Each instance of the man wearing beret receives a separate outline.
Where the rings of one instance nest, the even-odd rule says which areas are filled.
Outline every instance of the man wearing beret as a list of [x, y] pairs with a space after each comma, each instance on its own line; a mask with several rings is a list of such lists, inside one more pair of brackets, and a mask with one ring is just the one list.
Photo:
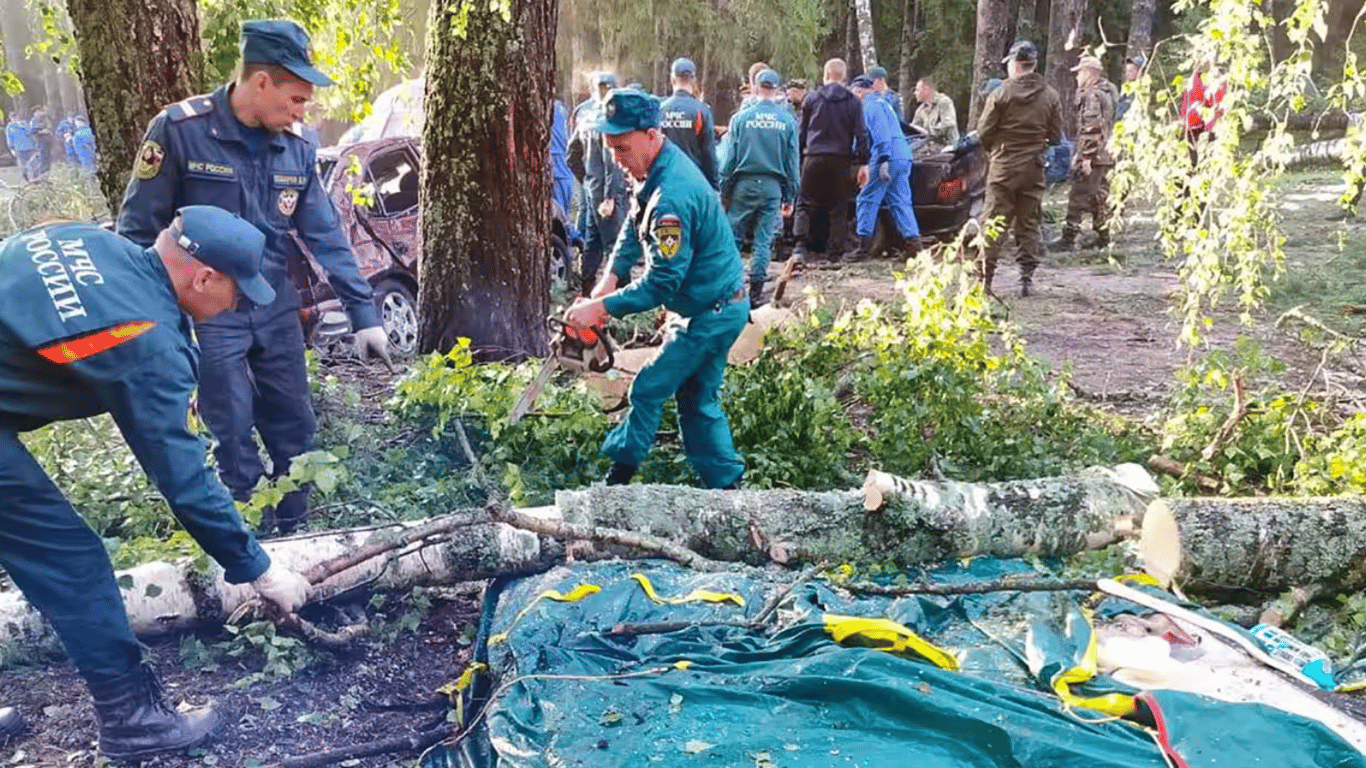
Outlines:
[[890, 105], [898, 123], [906, 119], [900, 94], [889, 87], [888, 80], [888, 72], [883, 66], [873, 66], [864, 73], [873, 83], [871, 90], [875, 93], [877, 97]]
[[[241, 62], [235, 82], [163, 109], [149, 125], [119, 216], [118, 231], [141, 245], [150, 245], [181, 205], [212, 204], [239, 214], [267, 235], [263, 273], [277, 295], [267, 306], [242, 305], [196, 327], [203, 353], [199, 411], [217, 441], [215, 452], [221, 478], [238, 501], [248, 500], [264, 472], [253, 430], [258, 433], [271, 459], [271, 477], [287, 475], [292, 459], [312, 448], [316, 426], [304, 354], [305, 344], [299, 317], [300, 298], [288, 276], [286, 255], [292, 230], [297, 232], [325, 271], [352, 324], [359, 356], [388, 358], [388, 340], [373, 300], [371, 286], [361, 274], [332, 202], [316, 173], [316, 146], [305, 138], [298, 126], [316, 87], [334, 83], [311, 64], [305, 31], [289, 20], [248, 21], [242, 24]], [[307, 488], [286, 495], [272, 515], [281, 532], [291, 532], [307, 514]]]
[[[627, 484], [651, 450], [668, 398], [676, 398], [679, 425], [688, 458], [708, 488], [737, 488], [745, 466], [733, 443], [730, 426], [718, 400], [730, 348], [748, 321], [749, 308], [741, 259], [717, 196], [694, 163], [660, 132], [660, 105], [655, 96], [622, 88], [611, 93], [598, 128], [619, 164], [637, 181], [626, 230], [617, 242], [608, 268], [588, 299], [575, 304], [565, 313], [566, 322], [579, 329], [594, 326], [607, 319], [664, 307], [672, 313], [665, 335], [666, 341], [654, 359], [637, 374], [629, 392], [630, 409], [622, 423], [609, 432], [602, 449], [614, 461], [606, 483]], [[644, 256], [645, 272], [632, 282], [631, 269]]]
[[977, 132], [982, 146], [989, 152], [986, 198], [981, 221], [984, 226], [997, 226], [996, 234], [987, 238], [983, 254], [983, 285], [990, 292], [1002, 241], [1012, 226], [1019, 251], [1022, 296], [1028, 296], [1032, 289], [1032, 277], [1043, 255], [1044, 248], [1040, 235], [1041, 206], [1045, 186], [1044, 155], [1046, 148], [1062, 140], [1060, 97], [1036, 70], [1038, 55], [1037, 47], [1031, 41], [1019, 41], [1013, 45], [1004, 61], [1009, 73], [1008, 79], [988, 96], [979, 119]]
[[[132, 759], [189, 748], [209, 737], [220, 719], [210, 708], [179, 713], [165, 700], [154, 673], [144, 664], [103, 541], [78, 515], [17, 436], [52, 422], [110, 413], [141, 466], [161, 491], [180, 523], [223, 569], [228, 583], [251, 583], [262, 597], [288, 615], [307, 600], [308, 584], [300, 575], [273, 563], [245, 526], [230, 495], [205, 465], [205, 445], [188, 427], [186, 415], [196, 385], [198, 357], [189, 321], [201, 323], [244, 302], [268, 307], [276, 294], [261, 269], [266, 236], [241, 218], [217, 207], [190, 205], [171, 212], [172, 218], [148, 249], [91, 224], [66, 221], [28, 230], [0, 242], [0, 562], [28, 601], [48, 620], [91, 692], [98, 720], [100, 752], [111, 758]], [[19, 712], [0, 705], [0, 743], [23, 730]]]
[[674, 89], [673, 95], [663, 102], [661, 128], [664, 135], [696, 163], [706, 179], [715, 188], [719, 188], [717, 162], [715, 127], [710, 107], [697, 98], [696, 65], [691, 59], [679, 58], [671, 64], [671, 83]]
[[1075, 69], [1077, 80], [1075, 107], [1077, 118], [1077, 138], [1071, 166], [1071, 184], [1065, 221], [1061, 237], [1049, 246], [1060, 251], [1071, 251], [1075, 246], [1083, 218], [1089, 214], [1096, 239], [1086, 247], [1103, 248], [1109, 244], [1108, 212], [1109, 170], [1115, 163], [1108, 147], [1114, 123], [1115, 107], [1108, 90], [1101, 84], [1105, 82], [1102, 63], [1095, 56], [1083, 55]]

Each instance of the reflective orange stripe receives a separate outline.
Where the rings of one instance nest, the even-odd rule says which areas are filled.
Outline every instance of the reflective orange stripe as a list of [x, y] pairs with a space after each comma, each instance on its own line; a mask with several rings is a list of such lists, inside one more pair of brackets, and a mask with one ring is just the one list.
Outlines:
[[69, 364], [98, 354], [139, 336], [155, 327], [157, 323], [150, 321], [136, 321], [115, 326], [51, 345], [38, 350], [39, 354], [52, 362], [60, 364]]

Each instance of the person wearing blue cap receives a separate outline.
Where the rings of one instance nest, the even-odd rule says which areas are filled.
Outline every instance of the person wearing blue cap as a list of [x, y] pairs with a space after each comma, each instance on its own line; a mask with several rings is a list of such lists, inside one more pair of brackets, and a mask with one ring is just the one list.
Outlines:
[[860, 243], [857, 255], [863, 259], [872, 255], [872, 243], [880, 208], [885, 202], [899, 232], [913, 253], [917, 249], [920, 233], [914, 213], [910, 181], [912, 166], [912, 155], [910, 146], [889, 103], [878, 96], [870, 79], [866, 75], [855, 79], [851, 85], [853, 92], [863, 102], [864, 120], [871, 146], [868, 170], [864, 175], [867, 180], [858, 193], [856, 200], [856, 230]]
[[[334, 83], [311, 64], [306, 32], [291, 20], [257, 20], [242, 23], [241, 62], [234, 82], [167, 107], [151, 120], [118, 217], [117, 232], [148, 246], [181, 205], [213, 204], [238, 213], [266, 234], [264, 273], [276, 292], [276, 300], [266, 306], [243, 306], [197, 326], [205, 384], [199, 396], [200, 414], [218, 442], [215, 453], [221, 478], [239, 501], [247, 501], [265, 472], [253, 430], [259, 435], [271, 459], [272, 477], [287, 475], [293, 458], [313, 448], [316, 425], [305, 361], [305, 342], [299, 316], [300, 298], [288, 275], [287, 257], [295, 231], [328, 275], [330, 284], [351, 320], [358, 356], [388, 358], [388, 341], [368, 282], [361, 274], [335, 208], [316, 171], [316, 147], [298, 128], [316, 87]], [[307, 487], [288, 494], [263, 520], [263, 528], [289, 533], [307, 518]]]
[[[244, 523], [230, 495], [205, 464], [205, 443], [189, 428], [186, 416], [197, 385], [197, 352], [190, 321], [203, 322], [243, 301], [269, 306], [276, 294], [261, 269], [266, 237], [247, 221], [218, 207], [191, 205], [172, 212], [172, 220], [147, 249], [90, 223], [62, 222], [27, 230], [0, 242], [0, 562], [29, 603], [47, 619], [91, 692], [98, 721], [100, 752], [113, 759], [135, 759], [191, 747], [207, 739], [221, 720], [210, 708], [179, 712], [168, 704], [132, 630], [104, 543], [82, 519], [22, 443], [18, 434], [55, 422], [109, 413], [141, 466], [162, 493], [179, 522], [223, 570], [222, 577], [232, 584], [251, 583], [260, 595], [288, 616], [307, 601], [309, 587], [304, 577], [272, 562]], [[22, 730], [22, 718], [13, 708], [0, 708], [0, 741]]]
[[25, 180], [30, 180], [29, 171], [32, 156], [35, 149], [29, 123], [17, 109], [10, 114], [5, 133], [7, 143]]
[[623, 170], [614, 162], [597, 128], [608, 100], [617, 83], [616, 76], [609, 72], [600, 72], [595, 76], [598, 98], [592, 106], [579, 114], [576, 124], [576, 139], [583, 146], [584, 168], [582, 234], [585, 242], [581, 253], [582, 294], [587, 295], [596, 283], [604, 256], [617, 240], [626, 215], [629, 190]]
[[665, 136], [688, 155], [696, 163], [708, 182], [715, 189], [719, 189], [715, 129], [712, 112], [709, 106], [697, 98], [696, 64], [688, 58], [679, 58], [672, 63], [671, 72], [672, 95], [663, 102], [661, 129]]
[[[688, 458], [708, 488], [737, 488], [745, 465], [735, 449], [729, 424], [718, 400], [730, 349], [748, 321], [750, 307], [744, 285], [743, 265], [718, 197], [694, 163], [660, 131], [660, 101], [649, 94], [623, 89], [612, 92], [598, 129], [610, 146], [615, 160], [637, 181], [629, 228], [617, 242], [609, 267], [587, 300], [578, 301], [565, 313], [565, 321], [576, 328], [596, 327], [609, 316], [618, 317], [663, 307], [678, 317], [667, 326], [664, 346], [634, 379], [629, 394], [630, 411], [605, 439], [602, 450], [614, 461], [606, 483], [627, 484], [650, 452], [669, 397], [676, 399], [679, 425]], [[644, 273], [632, 282], [632, 268], [643, 256], [647, 262]]]
[[1146, 65], [1146, 57], [1141, 53], [1127, 58], [1125, 64], [1124, 82], [1126, 87], [1124, 92], [1115, 103], [1115, 122], [1123, 118], [1134, 98], [1133, 88], [1136, 86], [1127, 85], [1136, 82], [1141, 76]]
[[880, 99], [888, 103], [891, 107], [898, 123], [906, 119], [900, 94], [889, 87], [888, 80], [888, 72], [883, 66], [873, 66], [864, 73], [872, 82], [872, 92]]
[[75, 128], [72, 137], [71, 144], [78, 164], [82, 172], [86, 174], [94, 174], [96, 170], [96, 146], [94, 136], [86, 118], [78, 114], [73, 120]]
[[731, 226], [738, 248], [748, 236], [751, 242], [750, 299], [752, 308], [761, 305], [774, 240], [783, 218], [791, 216], [799, 181], [799, 154], [796, 122], [777, 98], [781, 91], [781, 82], [777, 71], [765, 70], [756, 77], [759, 98], [732, 118], [728, 132], [730, 147], [722, 173], [722, 198], [726, 205]]

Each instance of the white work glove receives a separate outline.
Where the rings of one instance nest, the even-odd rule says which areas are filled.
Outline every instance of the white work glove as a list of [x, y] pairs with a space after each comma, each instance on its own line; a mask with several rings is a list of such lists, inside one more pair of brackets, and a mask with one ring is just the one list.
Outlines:
[[368, 360], [372, 354], [379, 357], [388, 365], [392, 364], [390, 356], [388, 339], [387, 334], [381, 325], [363, 329], [354, 332], [354, 340], [356, 352], [362, 361]]
[[310, 589], [310, 584], [303, 576], [292, 570], [272, 563], [265, 573], [251, 583], [261, 598], [273, 604], [285, 615], [293, 614], [307, 602]]
[[891, 178], [889, 161], [884, 161], [879, 164], [879, 178], [884, 182], [888, 182]]

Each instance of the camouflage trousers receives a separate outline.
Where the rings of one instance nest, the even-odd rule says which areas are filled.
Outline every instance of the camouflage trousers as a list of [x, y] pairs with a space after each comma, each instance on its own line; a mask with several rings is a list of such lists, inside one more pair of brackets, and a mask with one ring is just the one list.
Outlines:
[[981, 222], [984, 227], [995, 225], [997, 235], [988, 239], [984, 251], [984, 276], [988, 286], [995, 272], [1000, 250], [1007, 233], [1013, 230], [1018, 251], [1017, 257], [1022, 276], [1030, 277], [1043, 257], [1044, 249], [1041, 234], [1041, 207], [1045, 186], [1044, 169], [1040, 166], [1030, 166], [1018, 170], [997, 172], [994, 168], [989, 174]]
[[1080, 230], [1084, 218], [1087, 214], [1091, 214], [1093, 231], [1100, 233], [1108, 231], [1108, 202], [1110, 165], [1102, 166], [1093, 166], [1089, 174], [1082, 173], [1080, 168], [1074, 169], [1068, 200], [1068, 207], [1063, 231], [1075, 236]]

